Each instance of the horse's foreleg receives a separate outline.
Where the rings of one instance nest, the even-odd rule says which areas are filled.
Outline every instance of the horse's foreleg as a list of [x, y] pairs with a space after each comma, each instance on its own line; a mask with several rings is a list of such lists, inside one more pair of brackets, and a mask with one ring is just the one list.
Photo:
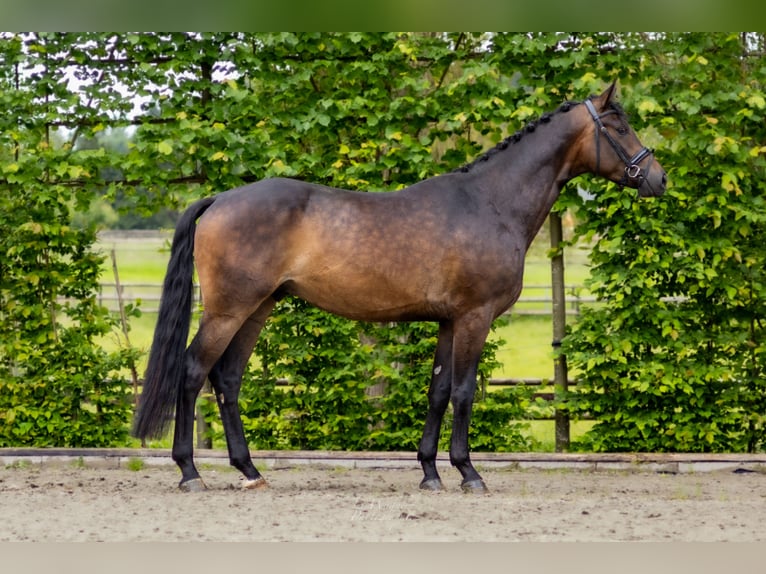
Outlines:
[[452, 342], [453, 336], [452, 323], [441, 323], [440, 327], [437, 346], [435, 354], [431, 381], [428, 393], [429, 404], [425, 426], [418, 450], [418, 457], [424, 472], [424, 477], [420, 485], [420, 489], [437, 491], [441, 490], [443, 486], [436, 467], [436, 459], [438, 448], [438, 443], [443, 417], [450, 399], [452, 376]]
[[464, 317], [460, 322], [456, 322], [453, 346], [453, 380], [451, 392], [451, 399], [453, 407], [453, 424], [450, 448], [450, 460], [463, 476], [462, 487], [464, 491], [482, 493], [487, 491], [484, 481], [471, 463], [469, 453], [468, 434], [475, 391], [479, 360], [491, 323], [481, 315]]
[[249, 318], [232, 341], [227, 349], [211, 371], [209, 377], [213, 385], [225, 433], [230, 463], [245, 476], [243, 487], [249, 489], [265, 487], [266, 481], [252, 463], [247, 442], [245, 436], [238, 404], [238, 400], [242, 377], [256, 341], [267, 317], [274, 305], [274, 301], [270, 300], [261, 306], [257, 312]]

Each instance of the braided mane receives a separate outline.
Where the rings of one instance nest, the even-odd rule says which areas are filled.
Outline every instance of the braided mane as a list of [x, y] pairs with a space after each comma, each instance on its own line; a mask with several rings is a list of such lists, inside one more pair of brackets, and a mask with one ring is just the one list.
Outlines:
[[[488, 150], [471, 162], [452, 171], [452, 173], [465, 173], [469, 172], [476, 166], [487, 161], [493, 156], [506, 149], [512, 144], [518, 143], [526, 133], [531, 133], [535, 131], [540, 124], [548, 124], [556, 113], [566, 113], [581, 102], [566, 101], [562, 104], [553, 112], [548, 112], [543, 114], [539, 118], [528, 123], [525, 127], [502, 140], [494, 147]], [[623, 113], [620, 108], [616, 108], [619, 113]]]

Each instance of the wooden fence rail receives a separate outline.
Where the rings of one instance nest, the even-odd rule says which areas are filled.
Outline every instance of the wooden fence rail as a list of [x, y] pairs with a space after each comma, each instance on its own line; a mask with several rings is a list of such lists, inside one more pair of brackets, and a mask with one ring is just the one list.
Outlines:
[[[553, 401], [555, 396], [553, 388], [554, 384], [552, 379], [532, 378], [494, 378], [486, 381], [487, 387], [511, 387], [516, 386], [539, 387], [546, 390], [535, 391], [532, 396], [541, 398], [548, 401]], [[292, 383], [287, 379], [276, 379], [276, 386], [284, 388], [289, 387]], [[527, 420], [554, 420], [553, 416], [549, 417], [531, 417]], [[570, 387], [575, 385], [574, 379], [567, 382]], [[139, 380], [138, 389], [142, 386], [143, 381]]]
[[[114, 282], [105, 282], [100, 284], [98, 296], [99, 304], [106, 306], [110, 311], [118, 312], [120, 299], [125, 304], [134, 304], [140, 301], [142, 313], [158, 313], [161, 290], [161, 284], [153, 283], [120, 283], [119, 288]], [[551, 315], [552, 303], [552, 290], [550, 285], [526, 285], [524, 289], [524, 293], [508, 313], [516, 315]], [[597, 300], [589, 295], [582, 295], [583, 287], [576, 285], [567, 285], [566, 290], [566, 315], [574, 316], [578, 315], [583, 304], [593, 303]], [[195, 284], [194, 297], [195, 302], [200, 301], [199, 286]]]

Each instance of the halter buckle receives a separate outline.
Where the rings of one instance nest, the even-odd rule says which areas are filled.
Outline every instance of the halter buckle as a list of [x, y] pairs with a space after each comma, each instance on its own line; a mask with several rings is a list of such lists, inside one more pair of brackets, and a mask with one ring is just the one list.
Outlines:
[[633, 179], [637, 179], [641, 174], [642, 170], [640, 166], [636, 164], [625, 167], [625, 173], [627, 177]]

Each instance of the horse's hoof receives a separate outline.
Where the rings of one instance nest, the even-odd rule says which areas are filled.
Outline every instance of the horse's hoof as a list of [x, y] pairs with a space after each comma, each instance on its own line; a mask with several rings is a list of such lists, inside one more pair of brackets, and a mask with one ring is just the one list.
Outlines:
[[196, 478], [185, 481], [182, 481], [179, 485], [179, 489], [183, 492], [202, 492], [208, 489], [205, 484], [201, 478]]
[[424, 479], [420, 484], [420, 489], [433, 492], [439, 492], [443, 490], [443, 486], [442, 481], [438, 478], [434, 478], [430, 479]]
[[479, 478], [479, 479], [468, 480], [464, 480], [461, 485], [462, 490], [466, 493], [479, 494], [487, 494], [489, 491], [486, 486], [483, 480]]
[[268, 484], [264, 477], [260, 477], [256, 479], [244, 479], [242, 483], [242, 490], [252, 490], [263, 489], [268, 488]]

